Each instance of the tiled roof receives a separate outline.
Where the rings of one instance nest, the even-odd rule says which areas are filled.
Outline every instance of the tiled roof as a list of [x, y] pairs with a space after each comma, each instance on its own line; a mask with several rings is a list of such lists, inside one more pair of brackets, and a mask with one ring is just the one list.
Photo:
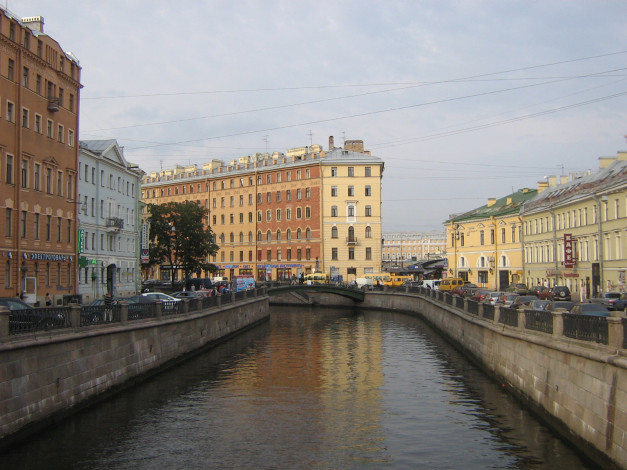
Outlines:
[[537, 189], [532, 189], [524, 188], [504, 197], [498, 199], [492, 204], [488, 204], [459, 215], [449, 218], [445, 223], [470, 221], [486, 219], [492, 217], [501, 217], [518, 213], [524, 203], [537, 196]]

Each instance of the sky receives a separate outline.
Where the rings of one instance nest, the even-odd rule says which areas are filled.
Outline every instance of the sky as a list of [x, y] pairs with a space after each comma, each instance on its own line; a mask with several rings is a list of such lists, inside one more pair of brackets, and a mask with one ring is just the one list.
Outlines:
[[148, 172], [218, 159], [226, 162], [242, 156], [319, 144], [327, 149], [330, 135], [340, 147], [345, 140], [358, 139], [386, 164], [381, 185], [383, 232], [443, 231], [448, 216], [470, 210], [525, 187], [533, 188], [548, 176], [598, 170], [598, 157], [615, 155], [627, 146], [627, 1], [583, 0], [558, 1], [336, 0], [299, 1], [133, 0], [0, 0], [1, 4], [20, 17], [44, 16], [44, 31], [79, 59], [82, 68], [79, 139], [117, 139], [127, 159]]

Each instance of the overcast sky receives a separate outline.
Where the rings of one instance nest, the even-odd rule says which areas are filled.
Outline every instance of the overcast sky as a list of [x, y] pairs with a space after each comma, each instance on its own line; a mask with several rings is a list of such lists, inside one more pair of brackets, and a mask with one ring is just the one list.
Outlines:
[[276, 151], [318, 143], [326, 149], [332, 134], [338, 147], [346, 139], [363, 139], [366, 148], [385, 161], [383, 184], [383, 231], [441, 230], [448, 215], [472, 209], [524, 187], [534, 188], [546, 176], [598, 169], [599, 156], [611, 156], [627, 148], [627, 1], [564, 1], [341, 1], [264, 1], [0, 0], [19, 17], [42, 15], [45, 20], [45, 31], [79, 59], [82, 71], [80, 139], [117, 139], [129, 160], [147, 172], [216, 159], [227, 160], [257, 152]]

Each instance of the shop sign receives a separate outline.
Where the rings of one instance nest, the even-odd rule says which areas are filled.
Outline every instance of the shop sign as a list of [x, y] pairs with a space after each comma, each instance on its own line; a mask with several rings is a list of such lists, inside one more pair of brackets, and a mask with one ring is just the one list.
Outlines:
[[572, 234], [566, 233], [564, 236], [564, 260], [563, 264], [565, 268], [573, 268], [575, 264], [573, 254], [573, 241]]
[[32, 260], [55, 261], [72, 261], [73, 259], [72, 255], [67, 255], [52, 253], [24, 253], [24, 258]]

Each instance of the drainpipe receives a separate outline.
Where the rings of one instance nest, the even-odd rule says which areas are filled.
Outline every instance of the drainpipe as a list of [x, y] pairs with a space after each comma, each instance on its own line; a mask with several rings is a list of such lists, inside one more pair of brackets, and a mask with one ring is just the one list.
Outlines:
[[554, 286], [558, 284], [558, 269], [557, 248], [556, 225], [556, 218], [554, 210], [552, 206], [548, 209], [552, 216], [553, 241], [553, 247], [554, 269], [554, 277], [555, 275]]
[[[603, 290], [604, 283], [603, 248], [603, 241], [602, 237], [603, 233], [602, 228], [602, 216], [601, 212], [602, 202], [607, 204], [607, 196], [603, 196], [599, 197], [593, 194], [593, 197], [597, 203], [598, 211], [597, 209], [598, 235], [598, 250], [599, 272], [599, 289], [597, 294], [600, 294]], [[593, 291], [595, 290], [593, 285]]]

